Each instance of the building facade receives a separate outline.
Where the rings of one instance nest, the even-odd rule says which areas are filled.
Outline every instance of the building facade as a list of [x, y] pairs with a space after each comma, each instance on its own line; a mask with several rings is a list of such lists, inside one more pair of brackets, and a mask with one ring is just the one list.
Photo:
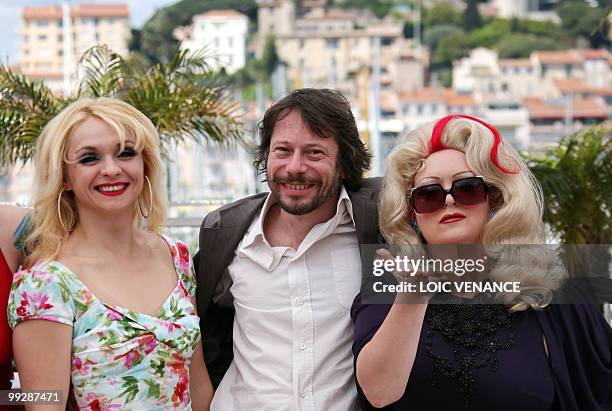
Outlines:
[[233, 10], [211, 10], [211, 11], [194, 16], [190, 26], [178, 28], [174, 33], [176, 38], [182, 41], [181, 48], [193, 51], [204, 50], [205, 55], [211, 57], [207, 60], [214, 71], [224, 68], [229, 74], [245, 66], [246, 57], [246, 41], [248, 33], [248, 16]]
[[19, 67], [22, 72], [33, 79], [46, 81], [53, 90], [60, 86], [63, 78], [66, 44], [70, 45], [70, 53], [68, 57], [69, 71], [74, 74], [77, 63], [85, 51], [95, 45], [105, 44], [114, 51], [124, 56], [128, 54], [128, 43], [130, 36], [129, 11], [127, 5], [117, 4], [108, 5], [98, 4], [81, 4], [72, 6], [69, 11], [71, 39], [64, 39], [64, 33], [63, 8], [58, 6], [32, 7], [24, 7], [22, 11], [21, 27], [20, 31], [21, 37], [19, 49]]

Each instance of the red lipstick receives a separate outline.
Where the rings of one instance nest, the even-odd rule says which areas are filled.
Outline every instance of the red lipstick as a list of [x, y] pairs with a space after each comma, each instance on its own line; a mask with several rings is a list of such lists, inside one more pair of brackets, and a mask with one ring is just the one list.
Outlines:
[[464, 215], [460, 213], [449, 213], [451, 214], [446, 214], [440, 219], [439, 223], [442, 224], [447, 224], [459, 221], [465, 218], [465, 215]]

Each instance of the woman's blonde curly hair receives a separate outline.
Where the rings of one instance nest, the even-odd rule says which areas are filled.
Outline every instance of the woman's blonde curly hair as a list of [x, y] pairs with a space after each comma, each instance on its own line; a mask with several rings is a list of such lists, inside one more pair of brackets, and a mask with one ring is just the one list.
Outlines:
[[[521, 245], [544, 244], [546, 239], [543, 222], [543, 197], [540, 185], [516, 151], [509, 145], [502, 142], [497, 147], [497, 166], [491, 158], [495, 141], [492, 131], [483, 124], [469, 118], [457, 117], [449, 120], [441, 135], [441, 142], [445, 148], [454, 149], [465, 153], [469, 167], [477, 175], [481, 175], [490, 186], [489, 204], [495, 215], [485, 224], [480, 237], [481, 242], [492, 253], [497, 255], [498, 263], [488, 275], [493, 281], [521, 281], [521, 291], [519, 295], [502, 294], [498, 296], [515, 311], [531, 308], [538, 309], [548, 305], [552, 298], [552, 291], [560, 286], [565, 277], [565, 272], [559, 265], [553, 253], [542, 252], [546, 247], [499, 247], [503, 245]], [[407, 200], [415, 175], [423, 165], [431, 151], [432, 132], [436, 123], [430, 123], [407, 134], [390, 153], [379, 199], [379, 221], [381, 232], [389, 244], [400, 247], [422, 244], [421, 238], [409, 223], [415, 219], [414, 211]]]
[[62, 243], [71, 234], [63, 227], [58, 214], [58, 199], [61, 195], [59, 202], [59, 212], [65, 225], [71, 227], [78, 223], [78, 216], [75, 199], [71, 192], [62, 192], [65, 179], [65, 169], [68, 141], [77, 127], [89, 118], [98, 118], [114, 129], [118, 136], [121, 149], [124, 148], [127, 137], [133, 138], [136, 150], [141, 152], [144, 164], [144, 175], [149, 179], [152, 190], [145, 183], [134, 208], [134, 224], [138, 227], [145, 226], [145, 220], [139, 211], [138, 202], [151, 209], [146, 222], [149, 231], [157, 233], [161, 232], [167, 210], [166, 199], [162, 182], [163, 169], [160, 154], [160, 142], [158, 133], [151, 120], [138, 110], [125, 102], [111, 98], [101, 97], [79, 99], [66, 107], [45, 126], [37, 141], [34, 161], [35, 169], [33, 204], [34, 209], [30, 225], [31, 231], [25, 239], [25, 247], [27, 251], [26, 266], [30, 266], [40, 260], [50, 260], [56, 257]]

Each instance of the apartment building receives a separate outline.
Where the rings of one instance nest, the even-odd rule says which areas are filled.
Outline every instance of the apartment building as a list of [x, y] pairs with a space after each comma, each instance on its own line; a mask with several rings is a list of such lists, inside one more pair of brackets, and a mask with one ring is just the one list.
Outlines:
[[582, 81], [592, 89], [605, 89], [612, 86], [612, 56], [609, 51], [601, 49], [574, 49], [555, 51], [534, 51], [528, 59], [498, 59], [496, 51], [483, 48], [478, 48], [471, 51], [470, 55], [453, 63], [453, 88], [463, 93], [474, 93], [475, 97], [483, 102], [503, 98], [521, 99], [530, 96], [545, 98], [554, 98], [561, 97], [556, 83], [560, 80]]
[[526, 98], [523, 103], [529, 114], [530, 128], [531, 150], [535, 151], [555, 146], [561, 137], [576, 133], [589, 126], [602, 123], [609, 118], [609, 112], [604, 101], [596, 96], [583, 97], [548, 100], [536, 97]]
[[[412, 47], [408, 40], [403, 38], [402, 23], [391, 20], [378, 20], [369, 11], [359, 10], [344, 10], [325, 6], [325, 1], [273, 0], [261, 0], [256, 2], [258, 7], [258, 48], [261, 50], [266, 38], [273, 35], [279, 56], [287, 65], [287, 75], [295, 88], [304, 87], [329, 87], [338, 89], [350, 95], [357, 94], [352, 79], [364, 68], [370, 69], [374, 60], [382, 66], [383, 76], [394, 73], [404, 73], [392, 68], [393, 64], [406, 61], [404, 52]], [[422, 88], [422, 76], [416, 76], [420, 83], [414, 88]]]
[[246, 54], [246, 41], [248, 33], [248, 16], [233, 10], [212, 10], [193, 17], [191, 25], [176, 29], [174, 33], [175, 37], [182, 42], [180, 48], [194, 51], [204, 49], [212, 69], [217, 70], [224, 68], [229, 74], [245, 66]]
[[[45, 6], [43, 7], [24, 7], [22, 11], [20, 32], [21, 38], [19, 49], [19, 65], [22, 72], [32, 78], [45, 81], [53, 88], [60, 88], [63, 77], [65, 48], [62, 6]], [[71, 39], [71, 71], [73, 71], [82, 54], [91, 47], [97, 44], [105, 44], [119, 54], [128, 55], [128, 43], [130, 35], [129, 12], [127, 5], [123, 4], [77, 4], [70, 7], [69, 13], [70, 17]]]

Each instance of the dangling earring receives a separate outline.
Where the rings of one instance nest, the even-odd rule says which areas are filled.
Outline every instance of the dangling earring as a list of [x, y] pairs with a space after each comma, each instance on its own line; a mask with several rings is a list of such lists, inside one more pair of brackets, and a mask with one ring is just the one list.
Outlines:
[[496, 213], [496, 211], [491, 209], [488, 214], [488, 220], [491, 220], [494, 216]]
[[420, 235], [420, 230], [416, 221], [416, 219], [413, 219], [410, 221], [410, 225], [413, 230], [418, 234], [416, 235]]
[[144, 219], [148, 219], [151, 213], [153, 206], [152, 188], [151, 185], [149, 178], [145, 175], [145, 179], [147, 183], [149, 191], [150, 197], [150, 203], [149, 207], [148, 212], [145, 216], [145, 214], [142, 207], [140, 197], [138, 197], [138, 201], [139, 209], [141, 214]]
[[60, 224], [65, 231], [67, 232], [71, 232], [76, 222], [69, 228], [67, 228], [63, 220], [61, 212], [61, 201], [62, 195], [65, 190], [63, 187], [58, 196], [57, 204], [57, 208], [58, 216]]

